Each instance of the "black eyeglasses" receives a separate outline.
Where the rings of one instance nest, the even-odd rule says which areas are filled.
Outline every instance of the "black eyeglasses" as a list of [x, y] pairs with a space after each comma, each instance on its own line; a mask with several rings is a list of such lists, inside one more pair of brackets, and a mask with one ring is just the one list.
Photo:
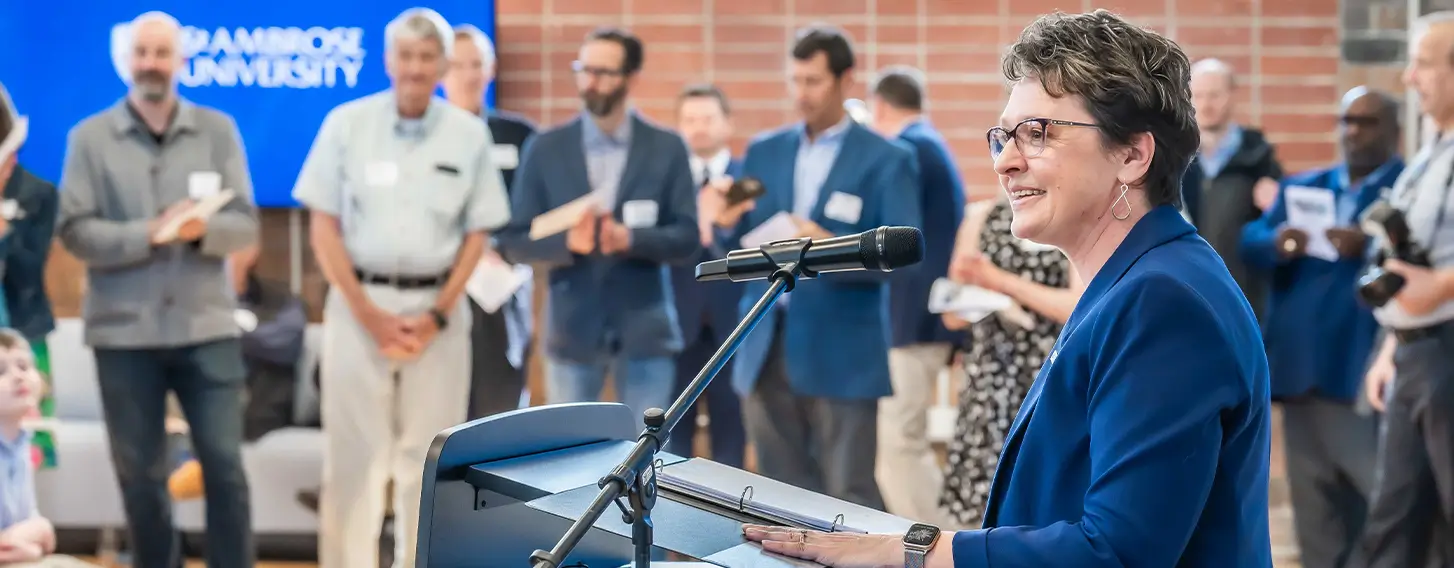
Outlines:
[[618, 78], [625, 75], [624, 70], [589, 66], [580, 61], [573, 61], [571, 66], [573, 72], [592, 76], [596, 78]]
[[997, 159], [1007, 145], [1014, 140], [1020, 153], [1028, 158], [1039, 155], [1044, 149], [1048, 126], [1052, 125], [1078, 127], [1100, 128], [1095, 124], [1044, 118], [1030, 118], [1019, 123], [1009, 130], [999, 126], [991, 127], [986, 134], [992, 159]]

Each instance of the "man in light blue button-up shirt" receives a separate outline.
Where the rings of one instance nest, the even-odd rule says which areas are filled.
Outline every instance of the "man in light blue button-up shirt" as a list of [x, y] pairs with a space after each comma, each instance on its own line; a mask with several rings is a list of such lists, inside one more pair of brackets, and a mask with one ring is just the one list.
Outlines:
[[378, 535], [385, 511], [386, 486], [392, 481], [397, 566], [414, 566], [424, 460], [436, 433], [465, 421], [469, 397], [471, 315], [464, 294], [466, 283], [488, 245], [488, 234], [509, 221], [509, 204], [499, 170], [491, 158], [492, 138], [483, 120], [433, 95], [454, 45], [452, 27], [431, 9], [407, 10], [386, 27], [386, 56], [392, 89], [340, 105], [327, 116], [300, 173], [293, 195], [310, 210], [312, 247], [331, 288], [325, 303], [320, 371], [321, 410], [326, 438], [325, 476], [319, 505], [321, 568], [377, 567]]

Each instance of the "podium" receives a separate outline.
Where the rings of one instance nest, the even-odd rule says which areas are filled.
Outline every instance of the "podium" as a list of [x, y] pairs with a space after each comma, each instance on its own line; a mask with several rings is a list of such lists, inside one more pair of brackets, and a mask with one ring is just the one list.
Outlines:
[[[573, 403], [521, 409], [469, 422], [441, 432], [433, 441], [424, 471], [416, 564], [418, 568], [530, 567], [530, 554], [537, 549], [550, 549], [588, 507], [600, 490], [596, 483], [630, 454], [641, 431], [640, 417], [620, 403]], [[778, 567], [817, 566], [765, 552], [742, 536], [741, 525], [751, 523], [901, 535], [914, 523], [902, 518], [792, 486], [700, 458], [684, 458], [661, 451], [655, 463], [660, 495], [652, 512], [654, 527], [653, 565], [669, 566]], [[632, 526], [614, 507], [599, 518], [561, 567], [616, 568], [632, 563]]]

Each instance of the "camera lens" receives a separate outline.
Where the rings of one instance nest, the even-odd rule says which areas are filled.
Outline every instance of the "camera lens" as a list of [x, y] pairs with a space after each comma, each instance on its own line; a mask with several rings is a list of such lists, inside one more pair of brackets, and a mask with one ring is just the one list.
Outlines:
[[1387, 272], [1380, 268], [1374, 266], [1359, 279], [1357, 289], [1359, 296], [1367, 305], [1377, 308], [1382, 307], [1396, 295], [1405, 284], [1405, 279], [1401, 276], [1391, 272]]

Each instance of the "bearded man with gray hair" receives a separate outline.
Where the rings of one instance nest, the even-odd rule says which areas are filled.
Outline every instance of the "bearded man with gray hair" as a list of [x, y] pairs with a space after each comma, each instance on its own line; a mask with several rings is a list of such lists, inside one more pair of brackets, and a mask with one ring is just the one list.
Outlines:
[[[173, 393], [186, 416], [207, 491], [205, 503], [208, 567], [252, 567], [255, 557], [248, 489], [241, 458], [243, 391], [246, 377], [235, 306], [223, 265], [228, 255], [257, 241], [258, 225], [245, 153], [234, 120], [227, 114], [180, 99], [175, 86], [182, 63], [181, 24], [167, 14], [149, 11], [129, 24], [128, 64], [130, 93], [110, 108], [85, 119], [69, 132], [61, 184], [58, 235], [65, 247], [86, 265], [88, 286], [84, 310], [85, 342], [93, 349], [110, 450], [123, 499], [135, 567], [181, 566], [169, 495], [165, 423], [168, 391]], [[215, 214], [201, 215], [194, 207], [212, 199], [226, 202]]]
[[432, 95], [446, 71], [453, 44], [453, 28], [435, 11], [415, 7], [402, 13], [386, 27], [386, 66], [393, 88], [339, 106], [327, 115], [295, 185], [294, 197], [311, 211], [311, 244], [330, 289], [325, 305], [320, 361], [321, 417], [326, 438], [320, 512], [319, 557], [321, 568], [353, 568], [378, 566], [378, 531], [386, 511], [386, 486], [393, 481], [395, 566], [414, 566], [423, 466], [434, 435], [465, 420], [470, 390], [470, 313], [464, 294], [466, 282], [489, 245], [488, 233], [509, 221], [509, 204], [499, 170], [491, 159], [492, 138], [483, 120]]

